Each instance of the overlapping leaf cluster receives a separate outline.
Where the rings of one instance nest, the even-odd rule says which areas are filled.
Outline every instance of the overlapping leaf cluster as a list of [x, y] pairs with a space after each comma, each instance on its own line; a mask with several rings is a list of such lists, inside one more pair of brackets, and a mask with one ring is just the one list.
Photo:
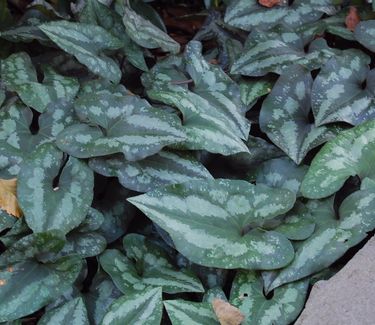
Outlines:
[[157, 11], [146, 1], [107, 1], [33, 1], [19, 18], [4, 0], [0, 5], [0, 42], [1, 70], [0, 93], [0, 179], [17, 179], [17, 198], [23, 217], [16, 219], [9, 210], [0, 209], [0, 323], [13, 324], [27, 317], [39, 324], [220, 324], [212, 306], [213, 298], [227, 300], [244, 315], [243, 324], [286, 325], [294, 321], [302, 310], [310, 284], [334, 273], [339, 265], [334, 263], [375, 229], [375, 80], [374, 57], [375, 13], [366, 1], [355, 1], [355, 9], [362, 20], [352, 32], [345, 24], [350, 2], [325, 0], [282, 2], [270, 8], [251, 0], [204, 1], [206, 19], [200, 30], [190, 42], [182, 46], [169, 35]]

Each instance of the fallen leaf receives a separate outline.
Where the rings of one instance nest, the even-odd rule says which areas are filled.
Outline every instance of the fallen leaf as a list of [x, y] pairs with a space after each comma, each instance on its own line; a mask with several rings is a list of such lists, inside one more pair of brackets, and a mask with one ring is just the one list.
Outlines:
[[223, 300], [217, 298], [212, 301], [212, 305], [215, 313], [221, 325], [240, 325], [243, 320], [244, 320], [244, 316], [240, 311], [239, 309], [233, 306], [229, 303]]
[[279, 0], [259, 0], [258, 2], [259, 4], [268, 8], [271, 8], [275, 6], [280, 4], [281, 1]]
[[348, 30], [354, 31], [355, 28], [360, 21], [360, 18], [356, 7], [352, 6], [350, 6], [350, 9], [348, 15], [346, 16], [345, 23]]
[[0, 179], [0, 209], [4, 209], [7, 213], [16, 217], [20, 217], [23, 215], [22, 211], [19, 206], [16, 194], [17, 184], [17, 180], [15, 177], [14, 179], [10, 179], [8, 180], [4, 179]]

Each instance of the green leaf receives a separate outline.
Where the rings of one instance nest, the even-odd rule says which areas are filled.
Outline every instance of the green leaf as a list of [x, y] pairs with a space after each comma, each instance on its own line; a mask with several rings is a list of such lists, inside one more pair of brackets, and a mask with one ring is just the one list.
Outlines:
[[187, 139], [183, 144], [184, 148], [196, 150], [203, 149], [213, 153], [228, 155], [240, 152], [249, 152], [242, 140], [247, 140], [250, 128], [250, 122], [245, 118], [246, 106], [241, 102], [239, 86], [233, 81], [218, 67], [207, 63], [201, 53], [201, 43], [192, 40], [186, 47], [185, 57], [186, 69], [195, 85], [190, 92], [184, 84], [185, 80], [172, 80], [176, 78], [185, 78], [176, 68], [173, 61], [157, 65], [148, 73], [144, 75], [142, 80], [147, 90], [147, 94], [150, 98], [178, 108], [183, 113], [183, 125], [187, 135]]
[[59, 75], [49, 67], [44, 69], [44, 80], [43, 84], [39, 83], [37, 79], [37, 75], [34, 67], [28, 54], [24, 52], [20, 52], [11, 55], [7, 59], [3, 60], [1, 65], [2, 73], [2, 79], [8, 90], [16, 92], [24, 103], [40, 112], [44, 112], [49, 104], [61, 99], [68, 101], [73, 100], [79, 89], [79, 85], [76, 79]]
[[375, 29], [375, 20], [369, 20], [365, 21], [361, 21], [356, 27], [354, 33], [355, 39], [364, 46], [373, 52], [375, 52], [375, 41], [374, 37]]
[[33, 114], [31, 109], [17, 102], [11, 103], [0, 110], [0, 177], [5, 178], [11, 178], [19, 174], [20, 164], [24, 158], [34, 151], [36, 147], [46, 142], [51, 142], [55, 140], [57, 134], [67, 126], [71, 124], [74, 120], [74, 112], [71, 103], [65, 103], [58, 101], [49, 105], [44, 113], [40, 115], [38, 120], [39, 128], [38, 132], [34, 134], [30, 131], [33, 118]]
[[287, 265], [293, 257], [291, 243], [283, 236], [274, 232], [267, 232], [256, 229], [249, 230], [249, 226], [256, 227], [263, 224], [265, 220], [271, 219], [290, 210], [295, 201], [295, 194], [285, 189], [274, 189], [261, 185], [255, 186], [244, 181], [226, 180], [218, 180], [192, 181], [188, 183], [170, 186], [152, 191], [142, 195], [127, 199], [143, 212], [154, 222], [169, 233], [173, 240], [177, 250], [193, 262], [202, 265], [228, 269], [237, 268], [253, 268], [272, 269]]
[[32, 260], [27, 261], [15, 264], [10, 267], [0, 269], [0, 279], [4, 281], [0, 287], [0, 301], [3, 301], [0, 305], [0, 321], [7, 321], [14, 320], [33, 313], [54, 300], [70, 288], [80, 272], [82, 265], [81, 260], [76, 258], [63, 258], [52, 264], [42, 264]]
[[108, 177], [118, 177], [120, 183], [125, 187], [138, 192], [146, 192], [158, 187], [185, 182], [196, 179], [212, 179], [212, 177], [203, 165], [191, 155], [176, 152], [162, 151], [157, 154], [136, 162], [131, 162], [126, 160], [120, 155], [90, 159], [89, 165], [95, 172]]
[[278, 188], [282, 188], [287, 189], [295, 193], [297, 197], [301, 196], [300, 189], [301, 184], [304, 177], [307, 171], [308, 167], [303, 165], [302, 166], [298, 166], [292, 161], [289, 158], [283, 157], [269, 160], [265, 162], [258, 168], [257, 172], [256, 183], [264, 184], [271, 187]]
[[66, 238], [67, 242], [60, 253], [62, 257], [63, 256], [77, 255], [83, 258], [92, 257], [98, 255], [104, 251], [107, 245], [106, 239], [101, 235], [97, 233], [93, 232], [85, 233], [81, 233], [75, 231], [69, 234], [68, 234]]
[[104, 325], [113, 325], [134, 324], [139, 323], [145, 325], [155, 325], [160, 324], [162, 315], [162, 293], [161, 288], [154, 288], [147, 288], [141, 291], [130, 291], [124, 296], [116, 300], [110, 307], [101, 324]]
[[[375, 82], [375, 70], [369, 71], [370, 58], [359, 51], [351, 51], [342, 56], [331, 58], [321, 70], [313, 84], [311, 99], [312, 107], [315, 119], [315, 125], [318, 126], [329, 123], [341, 121], [356, 125], [375, 117], [375, 92], [372, 86]], [[364, 90], [362, 86], [363, 82], [366, 82], [367, 86]]]
[[163, 292], [172, 294], [182, 292], [204, 292], [203, 288], [197, 277], [187, 270], [177, 270], [170, 262], [165, 251], [142, 236], [135, 234], [130, 234], [124, 237], [124, 245], [127, 257], [117, 250], [106, 250], [100, 257], [100, 263], [103, 268], [112, 278], [118, 288], [125, 293], [130, 289], [137, 289], [141, 290], [149, 286], [153, 286], [162, 287]]
[[371, 163], [375, 157], [375, 120], [371, 120], [353, 128], [342, 132], [334, 139], [328, 142], [318, 153], [314, 158], [301, 186], [301, 190], [304, 197], [317, 199], [327, 197], [339, 190], [346, 180], [351, 176], [357, 175], [362, 179], [366, 177], [375, 178], [374, 170]]
[[39, 28], [59, 47], [66, 52], [76, 57], [76, 59], [94, 73], [115, 83], [119, 82], [121, 78], [121, 72], [118, 66], [114, 60], [101, 53], [105, 50], [115, 50], [123, 47], [123, 42], [115, 37], [100, 26], [63, 21], [56, 21], [40, 25]]
[[[125, 5], [124, 9], [123, 22], [126, 28], [126, 31], [128, 35], [134, 42], [143, 47], [151, 49], [160, 48], [166, 52], [170, 52], [175, 54], [180, 51], [180, 45], [167, 34], [152, 23], [131, 9], [129, 5]], [[138, 27], [142, 26], [142, 28]]]
[[298, 66], [294, 66], [279, 78], [272, 90], [263, 103], [259, 119], [261, 130], [267, 134], [269, 138], [293, 160], [296, 164], [300, 164], [308, 152], [317, 146], [334, 137], [337, 132], [335, 127], [316, 127], [309, 121], [310, 103], [310, 97], [312, 82], [312, 78], [309, 72]]
[[288, 73], [291, 66], [297, 64], [304, 66], [307, 70], [313, 70], [318, 68], [335, 53], [331, 50], [325, 48], [321, 49], [315, 49], [310, 44], [310, 51], [306, 54], [304, 50], [304, 45], [302, 40], [299, 35], [293, 32], [284, 32], [280, 33], [270, 32], [265, 32], [254, 30], [246, 41], [246, 45], [242, 54], [234, 63], [231, 68], [231, 73], [249, 76], [263, 76], [270, 72], [279, 74]]
[[163, 302], [164, 306], [173, 325], [189, 324], [190, 325], [217, 325], [220, 323], [217, 319], [210, 303], [206, 302], [193, 302], [180, 299], [178, 300], [167, 300]]
[[50, 253], [58, 253], [63, 247], [65, 243], [65, 239], [62, 233], [58, 231], [49, 231], [51, 232], [38, 233], [34, 233], [26, 236], [22, 238], [9, 247], [7, 250], [0, 255], [0, 267], [2, 267], [26, 260], [34, 257], [38, 260], [43, 260], [43, 255]]
[[295, 281], [320, 271], [329, 266], [343, 255], [347, 250], [360, 242], [367, 237], [367, 233], [371, 231], [375, 228], [374, 210], [375, 206], [375, 193], [374, 189], [362, 189], [351, 194], [343, 201], [339, 209], [340, 220], [337, 220], [333, 208], [333, 200], [319, 201], [310, 201], [309, 208], [317, 224], [317, 228], [311, 237], [305, 241], [297, 248], [294, 260], [285, 268], [279, 272], [268, 290], [289, 282]]
[[309, 282], [305, 280], [292, 283], [274, 290], [273, 298], [268, 299], [264, 296], [263, 289], [263, 282], [261, 276], [253, 271], [246, 271], [244, 270], [237, 273], [232, 286], [230, 297], [230, 303], [239, 309], [245, 316], [244, 325], [273, 324], [282, 325], [289, 325], [295, 320], [301, 311], [305, 303]]
[[52, 324], [61, 325], [65, 324], [84, 325], [89, 325], [89, 321], [88, 319], [86, 307], [82, 299], [83, 298], [78, 297], [66, 303], [60, 307], [55, 308], [46, 312], [38, 322], [38, 325], [47, 325]]
[[96, 0], [88, 0], [84, 9], [80, 14], [80, 22], [88, 24], [93, 24], [101, 26], [123, 42], [124, 46], [119, 49], [121, 51], [126, 55], [129, 62], [138, 68], [144, 71], [148, 70], [143, 54], [142, 49], [135, 43], [134, 43], [126, 33], [125, 27], [122, 22], [121, 16], [103, 4]]
[[125, 96], [104, 90], [99, 92], [84, 91], [75, 102], [75, 109], [81, 121], [89, 124], [76, 124], [67, 128], [59, 134], [56, 143], [59, 148], [73, 156], [80, 158], [89, 158], [122, 152], [127, 160], [133, 161], [142, 159], [158, 152], [165, 146], [185, 140], [185, 134], [182, 129], [180, 120], [177, 116], [151, 106], [147, 101], [136, 96], [129, 95]]
[[[57, 149], [51, 144], [44, 144], [37, 149], [28, 159], [23, 162], [18, 178], [17, 196], [19, 201], [20, 206], [25, 215], [26, 221], [30, 228], [35, 232], [42, 232], [56, 229], [66, 233], [78, 226], [84, 220], [93, 197], [93, 173], [84, 162], [70, 156], [64, 166], [63, 153]], [[59, 180], [57, 186], [53, 187], [54, 178], [59, 175]], [[60, 176], [60, 169], [63, 165]]]
[[245, 105], [252, 107], [255, 103], [257, 99], [263, 96], [268, 94], [271, 90], [273, 86], [274, 83], [269, 80], [265, 79], [261, 79], [259, 80], [241, 80], [240, 85], [241, 99]]
[[86, 217], [77, 229], [77, 231], [85, 233], [86, 232], [90, 232], [98, 230], [100, 228], [104, 221], [104, 215], [98, 210], [94, 208], [90, 207], [88, 210]]

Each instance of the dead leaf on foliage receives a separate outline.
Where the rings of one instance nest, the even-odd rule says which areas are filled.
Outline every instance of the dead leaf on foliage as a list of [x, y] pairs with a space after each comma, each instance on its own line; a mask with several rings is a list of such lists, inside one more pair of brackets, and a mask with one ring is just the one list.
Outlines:
[[259, 0], [258, 2], [259, 4], [268, 8], [271, 8], [275, 6], [280, 4], [281, 1], [279, 0]]
[[355, 28], [360, 21], [360, 19], [357, 8], [353, 6], [351, 6], [348, 15], [346, 16], [345, 23], [348, 30], [354, 31]]
[[223, 300], [217, 298], [212, 301], [212, 305], [215, 313], [221, 325], [240, 325], [243, 320], [244, 320], [244, 316], [240, 311], [239, 309], [233, 306], [229, 303]]
[[9, 214], [16, 217], [20, 217], [23, 215], [22, 211], [19, 206], [16, 194], [17, 184], [17, 180], [15, 177], [14, 179], [10, 179], [8, 180], [4, 179], [0, 179], [0, 209], [4, 210]]

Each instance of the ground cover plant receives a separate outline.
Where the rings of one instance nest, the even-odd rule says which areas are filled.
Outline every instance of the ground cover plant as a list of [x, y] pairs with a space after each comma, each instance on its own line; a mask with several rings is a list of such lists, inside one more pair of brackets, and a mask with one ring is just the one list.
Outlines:
[[301, 312], [312, 284], [337, 272], [375, 230], [375, 3], [363, 0], [234, 0], [220, 1], [62, 0], [0, 1], [0, 324], [172, 324], [291, 325]]

